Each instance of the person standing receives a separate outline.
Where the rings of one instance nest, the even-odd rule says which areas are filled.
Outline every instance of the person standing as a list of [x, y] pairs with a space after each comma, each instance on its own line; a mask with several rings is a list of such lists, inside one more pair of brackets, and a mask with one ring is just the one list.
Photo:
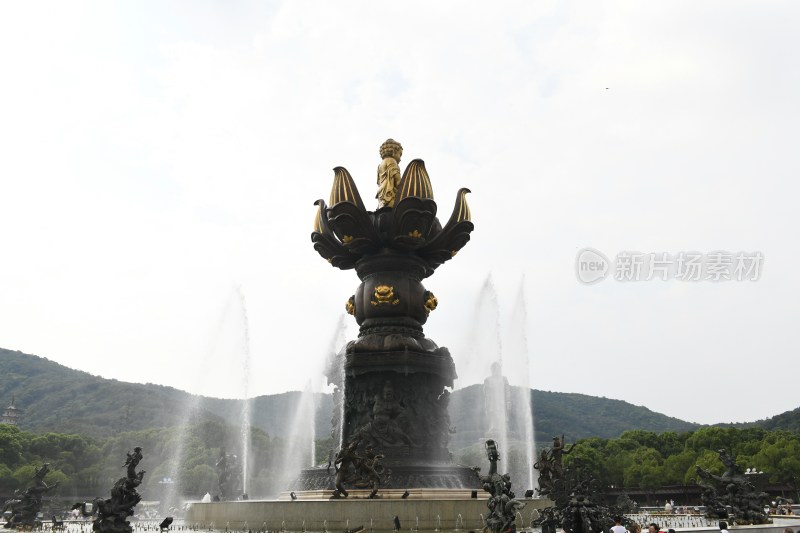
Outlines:
[[728, 529], [727, 531], [728, 526], [727, 522], [723, 521], [720, 521], [719, 523], [719, 527], [720, 533], [729, 533]]
[[611, 531], [613, 533], [627, 533], [627, 532], [626, 528], [622, 525], [622, 517], [620, 516], [615, 516], [614, 519], [614, 526], [612, 526]]

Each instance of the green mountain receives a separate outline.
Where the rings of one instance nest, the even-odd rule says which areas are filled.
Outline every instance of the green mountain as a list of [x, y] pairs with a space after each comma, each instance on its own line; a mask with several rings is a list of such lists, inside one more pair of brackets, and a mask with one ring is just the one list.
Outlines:
[[[190, 420], [200, 421], [209, 420], [238, 425], [244, 404], [241, 400], [219, 399], [193, 395], [177, 389], [160, 385], [130, 383], [98, 377], [85, 372], [71, 369], [44, 358], [0, 348], [0, 408], [4, 408], [13, 396], [18, 407], [25, 411], [19, 426], [25, 431], [71, 433], [95, 437], [107, 437], [123, 431], [135, 431], [153, 428], [179, 426]], [[251, 423], [269, 435], [282, 436], [288, 431], [286, 426], [293, 415], [301, 395], [300, 391], [257, 397], [251, 403]], [[331, 394], [315, 394], [315, 400], [319, 413], [315, 420], [317, 436], [324, 437], [330, 433]]]
[[[225, 422], [236, 425], [241, 417], [242, 401], [202, 397], [161, 385], [128, 383], [94, 376], [88, 373], [68, 368], [44, 358], [15, 351], [0, 349], [0, 403], [9, 401], [13, 395], [24, 412], [20, 427], [25, 431], [72, 433], [104, 438], [120, 432], [183, 425], [189, 420]], [[584, 395], [533, 390], [531, 396], [537, 442], [546, 443], [555, 435], [566, 434], [570, 440], [588, 437], [616, 438], [625, 430], [638, 429], [657, 432], [693, 430], [700, 426], [621, 401]], [[483, 385], [474, 385], [452, 392], [450, 404], [451, 424], [456, 430], [451, 439], [451, 450], [472, 445], [484, 438]], [[271, 436], [285, 436], [301, 395], [298, 391], [253, 398], [251, 406], [252, 424]], [[315, 424], [318, 439], [329, 436], [332, 401], [331, 394], [315, 394], [317, 409]], [[524, 397], [517, 388], [512, 396], [512, 409], [516, 409]]]
[[[674, 431], [678, 432], [698, 429], [699, 425], [654, 412], [644, 407], [633, 405], [623, 401], [596, 397], [580, 394], [532, 390], [530, 397], [534, 419], [535, 442], [541, 445], [549, 445], [553, 436], [564, 434], [571, 441], [588, 437], [615, 438], [625, 431], [637, 429], [656, 432]], [[453, 392], [450, 405], [451, 424], [456, 427], [456, 432], [451, 438], [451, 449], [455, 450], [475, 444], [485, 437], [483, 428], [488, 427], [483, 408], [483, 385], [473, 385]], [[512, 387], [512, 410], [523, 403], [522, 389]]]
[[800, 407], [793, 410], [782, 413], [767, 419], [761, 420], [748, 424], [750, 426], [760, 427], [769, 430], [783, 430], [796, 432], [800, 432]]

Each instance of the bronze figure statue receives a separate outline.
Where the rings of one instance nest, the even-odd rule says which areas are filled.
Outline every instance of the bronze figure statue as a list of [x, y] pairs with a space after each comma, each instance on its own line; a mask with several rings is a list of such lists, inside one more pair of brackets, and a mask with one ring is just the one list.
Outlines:
[[123, 465], [126, 469], [126, 476], [121, 478], [116, 482], [111, 490], [111, 498], [103, 500], [97, 500], [97, 516], [93, 522], [93, 531], [100, 533], [132, 533], [133, 529], [127, 519], [134, 514], [134, 507], [142, 500], [136, 489], [142, 482], [145, 471], [136, 472], [135, 468], [142, 459], [141, 447], [135, 447], [133, 453], [128, 452], [126, 461]]
[[44, 494], [54, 489], [59, 485], [58, 481], [51, 485], [47, 484], [43, 478], [50, 472], [49, 463], [45, 463], [39, 468], [35, 468], [33, 482], [34, 484], [23, 491], [15, 491], [13, 497], [5, 502], [3, 511], [10, 511], [11, 514], [4, 527], [9, 529], [42, 527], [37, 517], [42, 507]]
[[553, 502], [552, 506], [542, 509], [533, 524], [541, 527], [543, 533], [552, 533], [562, 529], [568, 533], [602, 533], [608, 530], [613, 524], [612, 516], [625, 514], [618, 508], [603, 506], [598, 482], [580, 460], [573, 458], [569, 465], [564, 465], [563, 456], [571, 453], [575, 449], [575, 444], [565, 448], [564, 435], [553, 438], [553, 446], [540, 451], [535, 467], [539, 473], [539, 494], [547, 497]]
[[133, 453], [128, 452], [127, 455], [126, 461], [123, 466], [127, 468], [127, 475], [130, 479], [136, 476], [136, 468], [143, 457], [141, 452], [142, 448], [137, 446], [134, 449]]
[[374, 447], [387, 447], [404, 445], [409, 447], [414, 444], [407, 433], [408, 423], [405, 413], [405, 406], [396, 399], [393, 385], [390, 381], [386, 381], [381, 394], [375, 396], [372, 411], [372, 420], [356, 433], [357, 437], [364, 440]]
[[361, 442], [358, 438], [343, 446], [344, 447], [336, 454], [333, 464], [335, 470], [334, 479], [334, 489], [333, 498], [348, 497], [349, 493], [346, 489], [345, 485], [361, 489], [371, 488], [370, 498], [375, 498], [382, 483], [388, 479], [390, 472], [380, 463], [385, 455], [376, 453], [373, 447], [369, 443], [365, 446], [363, 454], [359, 454], [358, 450]]
[[344, 486], [344, 483], [349, 469], [356, 459], [355, 451], [359, 443], [356, 439], [342, 448], [337, 454], [333, 463], [335, 472], [335, 490], [334, 497], [342, 496], [347, 497], [349, 494]]
[[571, 453], [575, 446], [574, 442], [569, 448], [565, 447], [564, 435], [559, 439], [558, 435], [553, 437], [553, 444], [550, 453], [552, 460], [553, 468], [558, 476], [563, 473], [563, 456]]
[[401, 179], [401, 173], [398, 165], [402, 154], [402, 146], [397, 142], [392, 139], [387, 139], [381, 146], [379, 151], [382, 161], [378, 167], [377, 172], [377, 183], [379, 187], [376, 197], [379, 201], [379, 207], [394, 207], [397, 188]]
[[567, 455], [573, 451], [575, 444], [573, 444], [567, 448], [565, 446], [564, 434], [560, 438], [557, 436], [553, 437], [553, 444], [551, 448], [545, 448], [540, 451], [538, 461], [534, 464], [534, 468], [539, 472], [538, 485], [539, 485], [538, 492], [540, 496], [546, 496], [552, 493], [555, 487], [555, 482], [564, 478], [564, 473], [563, 456]]
[[[478, 475], [484, 491], [491, 493], [488, 503], [489, 512], [485, 520], [486, 529], [495, 533], [504, 532], [514, 533], [516, 529], [515, 522], [517, 512], [523, 508], [525, 504], [517, 500], [514, 493], [511, 489], [511, 480], [509, 474], [500, 475], [497, 471], [497, 464], [500, 459], [500, 455], [494, 440], [488, 439], [485, 444], [487, 455], [490, 465], [488, 474], [483, 476]], [[476, 467], [476, 473], [480, 470]]]
[[239, 462], [238, 457], [234, 454], [227, 454], [225, 448], [221, 448], [220, 456], [215, 465], [218, 474], [219, 496], [222, 501], [236, 500], [241, 496], [243, 491], [242, 480], [242, 468]]
[[724, 449], [717, 450], [720, 461], [725, 465], [726, 469], [722, 476], [724, 478], [730, 478], [735, 477], [740, 474], [742, 474], [741, 468], [736, 464], [735, 457], [732, 456]]
[[732, 520], [736, 525], [760, 524], [771, 523], [770, 517], [764, 512], [763, 504], [769, 500], [769, 495], [765, 492], [758, 490], [746, 475], [741, 474], [741, 469], [736, 463], [736, 458], [723, 449], [719, 449], [718, 454], [720, 460], [727, 469], [720, 477], [697, 465], [694, 466], [699, 478], [698, 484], [701, 489], [701, 500], [706, 509], [706, 516], [710, 518], [720, 518]]
[[555, 470], [553, 466], [553, 460], [547, 448], [540, 450], [538, 461], [534, 463], [534, 467], [539, 473], [537, 490], [540, 496], [546, 496], [552, 492], [554, 487], [555, 474]]

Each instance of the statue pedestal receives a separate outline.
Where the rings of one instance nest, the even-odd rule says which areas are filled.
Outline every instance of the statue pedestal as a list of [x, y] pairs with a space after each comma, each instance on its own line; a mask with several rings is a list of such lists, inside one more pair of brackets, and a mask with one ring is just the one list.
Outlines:
[[450, 461], [448, 446], [450, 423], [448, 414], [449, 392], [445, 387], [452, 387], [455, 374], [452, 358], [446, 348], [436, 348], [429, 353], [409, 351], [353, 352], [344, 354], [344, 406], [343, 443], [359, 439], [364, 446], [372, 446], [376, 453], [384, 454], [383, 463], [413, 461]]
[[[478, 478], [474, 470], [465, 466], [444, 462], [423, 464], [408, 459], [382, 463], [391, 473], [378, 489], [377, 496], [381, 498], [392, 492], [417, 489], [446, 490], [469, 494], [473, 489], [481, 493]], [[335, 489], [333, 468], [319, 467], [303, 470], [289, 489], [297, 494], [310, 491], [323, 498], [330, 499]], [[350, 499], [360, 491], [369, 494], [371, 490], [347, 485], [349, 497], [341, 499]]]
[[[375, 335], [352, 342], [333, 360], [328, 372], [329, 378], [344, 394], [338, 394], [338, 403], [333, 410], [344, 415], [344, 422], [333, 430], [337, 441], [342, 431], [341, 443], [358, 442], [359, 454], [370, 453], [381, 456], [376, 469], [380, 475], [379, 494], [385, 489], [408, 489], [425, 487], [434, 489], [479, 489], [480, 485], [474, 471], [470, 468], [453, 464], [448, 447], [450, 424], [448, 412], [449, 394], [447, 387], [452, 387], [455, 371], [452, 359], [446, 348], [439, 348], [431, 341], [423, 337], [417, 339], [395, 334]], [[334, 467], [305, 469], [291, 487], [294, 491], [334, 490]], [[409, 350], [409, 345], [430, 349], [426, 352]], [[350, 483], [346, 488], [367, 488]], [[383, 351], [373, 350], [379, 346], [391, 348]]]
[[[189, 527], [196, 526], [202, 530], [210, 524], [228, 524], [230, 531], [240, 531], [246, 528], [265, 528], [271, 531], [336, 531], [353, 530], [361, 526], [368, 530], [379, 532], [394, 530], [394, 516], [398, 517], [403, 531], [417, 528], [421, 531], [481, 531], [485, 525], [481, 517], [487, 514], [487, 494], [477, 491], [478, 498], [471, 498], [470, 491], [413, 490], [406, 499], [402, 498], [403, 490], [387, 491], [383, 498], [367, 499], [368, 491], [353, 491], [352, 498], [332, 500], [321, 494], [297, 494], [298, 498], [295, 502], [283, 495], [280, 501], [259, 501], [204, 503], [190, 503], [184, 522]], [[529, 526], [529, 510], [542, 508], [548, 504], [548, 500], [525, 500], [527, 504], [523, 518], [518, 516], [517, 529]]]

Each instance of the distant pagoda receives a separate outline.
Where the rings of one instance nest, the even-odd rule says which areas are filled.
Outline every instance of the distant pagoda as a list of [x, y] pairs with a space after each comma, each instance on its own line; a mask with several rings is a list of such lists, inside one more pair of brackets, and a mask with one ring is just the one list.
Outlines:
[[15, 406], [15, 397], [13, 396], [10, 404], [4, 411], [0, 423], [16, 426], [18, 426], [21, 415], [21, 410]]

